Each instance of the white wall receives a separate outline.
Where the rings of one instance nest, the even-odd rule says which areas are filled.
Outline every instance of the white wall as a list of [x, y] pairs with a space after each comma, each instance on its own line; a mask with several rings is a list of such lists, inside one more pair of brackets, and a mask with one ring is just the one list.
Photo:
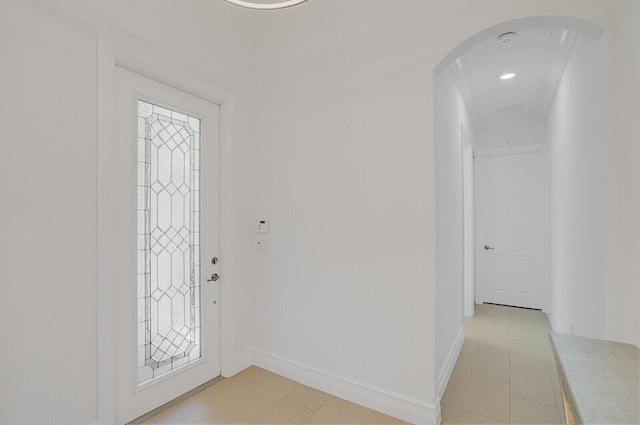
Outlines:
[[0, 164], [1, 219], [0, 262], [2, 294], [0, 312], [0, 349], [3, 354], [0, 369], [0, 424], [27, 424], [42, 423], [80, 425], [91, 423], [96, 418], [96, 232], [95, 187], [96, 81], [95, 40], [71, 30], [58, 22], [3, 1], [0, 7], [0, 55], [2, 59], [0, 85], [0, 126], [2, 130]]
[[[526, 16], [569, 14], [607, 27], [616, 8], [600, 0], [483, 0], [403, 0], [402, 5], [386, 0], [318, 0], [280, 12], [258, 14], [217, 1], [191, 1], [178, 4], [171, 0], [89, 2], [78, 0], [55, 1], [0, 1], [0, 36], [2, 87], [2, 311], [3, 358], [0, 383], [0, 423], [30, 423], [89, 424], [96, 419], [95, 302], [95, 143], [96, 39], [99, 34], [132, 56], [151, 62], [169, 63], [198, 79], [236, 94], [235, 165], [237, 337], [238, 351], [252, 346], [337, 377], [343, 377], [427, 407], [436, 400], [436, 208], [433, 70], [439, 61], [462, 41], [497, 23]], [[265, 216], [272, 221], [271, 253], [258, 255], [255, 250], [254, 220]], [[624, 129], [619, 140], [632, 140], [631, 130]], [[31, 126], [31, 117], [47, 126]], [[31, 304], [23, 309], [19, 303], [27, 299]], [[442, 342], [454, 338], [443, 334]]]
[[640, 209], [640, 135], [638, 124], [640, 105], [640, 51], [637, 46], [640, 39], [640, 2], [633, 0], [625, 0], [616, 28], [608, 34], [610, 48], [607, 54], [610, 64], [608, 71], [610, 118], [609, 136], [606, 143], [607, 173], [606, 199], [605, 203], [606, 233], [604, 311], [605, 316], [604, 331], [607, 338], [633, 343], [640, 346], [640, 255], [640, 222], [638, 213]]
[[[249, 67], [250, 22], [242, 18], [247, 27], [238, 27], [237, 19], [246, 11], [217, 2], [200, 15], [186, 9], [176, 15], [174, 2], [163, 1], [129, 2], [59, 2], [53, 5], [34, 1], [0, 1], [0, 106], [1, 152], [0, 267], [1, 272], [0, 349], [3, 353], [0, 368], [0, 424], [32, 424], [89, 425], [97, 419], [96, 299], [97, 269], [96, 197], [97, 43], [100, 37], [122, 52], [151, 63], [169, 64], [207, 83], [237, 94], [235, 147], [238, 159], [236, 186], [237, 221], [244, 231], [252, 214], [249, 210], [255, 184], [251, 171], [255, 159], [252, 149], [244, 149], [247, 125], [240, 123], [250, 113], [245, 101], [246, 79], [243, 75]], [[254, 251], [239, 237], [238, 246], [240, 265], [236, 274], [239, 300], [247, 300], [247, 284], [253, 277], [251, 268], [246, 266]], [[251, 345], [249, 332], [253, 325], [248, 302], [239, 302], [237, 308], [237, 341], [240, 350]], [[216, 16], [220, 22], [212, 27], [207, 16]], [[183, 28], [171, 27], [177, 15]]]
[[[614, 8], [600, 1], [437, 1], [407, 0], [399, 3], [382, 0], [325, 0], [309, 2], [284, 14], [265, 14], [257, 29], [261, 34], [256, 46], [263, 111], [257, 121], [255, 149], [264, 152], [266, 160], [257, 171], [261, 176], [260, 210], [272, 221], [271, 251], [259, 260], [256, 285], [256, 348], [294, 363], [395, 393], [404, 398], [433, 404], [437, 398], [435, 389], [441, 360], [461, 321], [461, 285], [441, 286], [437, 279], [435, 256], [453, 254], [436, 244], [436, 208], [433, 69], [455, 46], [489, 26], [520, 17], [546, 15], [575, 16], [606, 26]], [[455, 299], [460, 316], [449, 323], [447, 311], [456, 307], [443, 300]], [[452, 276], [461, 276], [462, 258], [458, 270], [449, 270]], [[442, 227], [442, 233], [456, 231]]]
[[[552, 172], [553, 271], [553, 312], [561, 331], [583, 335], [640, 344], [640, 297], [638, 267], [640, 233], [637, 216], [640, 205], [639, 174], [640, 149], [634, 141], [638, 140], [637, 114], [640, 107], [640, 86], [636, 80], [640, 68], [640, 54], [636, 48], [639, 38], [640, 8], [638, 2], [626, 0], [616, 3], [620, 8], [616, 17], [606, 28], [602, 41], [580, 34], [557, 94], [549, 120], [549, 137]], [[606, 61], [605, 70], [598, 64], [603, 55]], [[603, 121], [609, 125], [600, 126]]]
[[[458, 352], [450, 353], [463, 326], [464, 274], [463, 198], [461, 126], [473, 140], [473, 127], [462, 97], [451, 71], [448, 67], [436, 77], [435, 84], [435, 138], [436, 178], [436, 244], [438, 248], [436, 252], [436, 320], [436, 371], [439, 383], [437, 389], [442, 390], [440, 382], [446, 380], [451, 370], [447, 368], [447, 356]], [[435, 396], [441, 397], [442, 393]]]
[[477, 149], [488, 149], [546, 143], [547, 135], [547, 124], [541, 119], [532, 121], [515, 118], [515, 120], [507, 114], [503, 119], [486, 122], [482, 127], [478, 126], [476, 145]]
[[[433, 158], [426, 142], [431, 133], [424, 116], [430, 109], [424, 99], [430, 97], [430, 88], [423, 84], [422, 76], [431, 72], [425, 61], [411, 52], [399, 51], [393, 59], [373, 57], [364, 63], [342, 63], [344, 51], [338, 50], [340, 62], [303, 72], [291, 82], [279, 81], [274, 88], [269, 87], [262, 101], [255, 148], [264, 150], [267, 162], [261, 171], [262, 209], [271, 223], [270, 253], [263, 254], [259, 264], [261, 278], [256, 283], [256, 348], [288, 360], [292, 368], [285, 372], [297, 377], [293, 363], [301, 363], [325, 374], [428, 403], [433, 395], [433, 331], [434, 289], [430, 282], [434, 263], [433, 244], [423, 242], [433, 240], [432, 192], [426, 188], [433, 186]], [[295, 44], [281, 67], [285, 70], [303, 54], [304, 60], [316, 60], [304, 54], [321, 48]], [[316, 1], [313, 5], [321, 10], [314, 25], [329, 25], [331, 9]], [[348, 21], [356, 17], [350, 7], [334, 19]], [[289, 22], [277, 24], [278, 28], [288, 28]]]
[[604, 307], [602, 301], [605, 293], [604, 272], [605, 235], [603, 202], [605, 194], [604, 152], [606, 109], [603, 41], [579, 33], [549, 115], [550, 204], [551, 208], [552, 312], [558, 327], [564, 332], [593, 337], [604, 337]]

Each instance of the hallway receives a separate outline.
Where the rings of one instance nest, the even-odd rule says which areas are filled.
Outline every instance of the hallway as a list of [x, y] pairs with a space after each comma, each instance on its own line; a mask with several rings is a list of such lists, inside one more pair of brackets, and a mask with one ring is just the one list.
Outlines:
[[500, 423], [537, 424], [561, 423], [562, 403], [560, 386], [548, 338], [551, 328], [546, 315], [540, 311], [485, 304], [476, 306], [475, 316], [465, 322], [465, 332], [466, 338], [441, 402], [442, 412], [442, 424]]

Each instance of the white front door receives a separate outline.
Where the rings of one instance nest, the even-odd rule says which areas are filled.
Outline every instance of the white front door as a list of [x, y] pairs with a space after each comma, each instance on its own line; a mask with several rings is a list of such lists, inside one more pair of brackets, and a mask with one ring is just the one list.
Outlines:
[[548, 298], [548, 252], [547, 163], [545, 146], [502, 149], [476, 152], [476, 293], [476, 303], [486, 302], [532, 308], [546, 309]]
[[118, 202], [114, 205], [116, 221], [114, 230], [118, 246], [116, 273], [117, 278], [116, 347], [116, 396], [118, 424], [124, 424], [170, 401], [196, 387], [220, 375], [220, 307], [219, 286], [212, 274], [218, 272], [219, 234], [219, 106], [197, 97], [116, 66], [116, 153], [114, 176]]

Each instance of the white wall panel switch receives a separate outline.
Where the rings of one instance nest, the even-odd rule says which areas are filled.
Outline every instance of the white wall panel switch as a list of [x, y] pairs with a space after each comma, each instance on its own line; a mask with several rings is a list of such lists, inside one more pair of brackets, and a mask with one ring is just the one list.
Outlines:
[[266, 234], [270, 233], [269, 232], [269, 222], [266, 220], [261, 220], [257, 222], [257, 233]]

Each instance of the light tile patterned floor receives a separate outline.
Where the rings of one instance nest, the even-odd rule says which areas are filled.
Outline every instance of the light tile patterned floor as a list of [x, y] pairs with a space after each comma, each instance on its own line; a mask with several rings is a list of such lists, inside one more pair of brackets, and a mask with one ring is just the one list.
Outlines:
[[251, 367], [231, 378], [221, 381], [148, 420], [144, 424], [204, 425], [233, 424], [275, 424], [292, 425], [311, 424], [315, 425], [326, 424], [404, 424], [402, 421], [332, 396], [256, 367]]
[[492, 305], [477, 305], [474, 317], [465, 322], [466, 338], [441, 403], [443, 424], [498, 424], [502, 423], [525, 424], [561, 424], [562, 404], [560, 385], [548, 339], [551, 329], [546, 315], [539, 311]]
[[[465, 322], [466, 339], [442, 400], [442, 424], [449, 424], [555, 424], [560, 423], [561, 401], [559, 382], [547, 336], [551, 330], [546, 315], [538, 311], [490, 305], [477, 305], [475, 317]], [[256, 367], [252, 367], [235, 376], [222, 381], [148, 420], [144, 424], [203, 425], [234, 424], [336, 424], [402, 424], [402, 421], [329, 395]]]

